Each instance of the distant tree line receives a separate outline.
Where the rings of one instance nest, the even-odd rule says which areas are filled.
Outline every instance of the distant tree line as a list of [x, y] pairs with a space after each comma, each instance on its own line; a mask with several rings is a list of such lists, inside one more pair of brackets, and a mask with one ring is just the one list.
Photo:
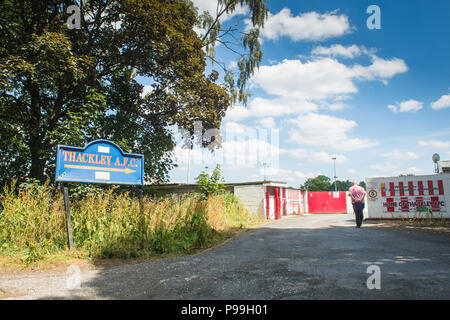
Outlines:
[[[330, 178], [324, 175], [319, 175], [316, 177], [307, 179], [304, 184], [299, 187], [304, 190], [313, 191], [335, 191], [335, 181], [332, 182]], [[347, 191], [352, 186], [353, 182], [347, 179], [348, 180], [336, 180], [336, 191]], [[366, 185], [364, 181], [360, 181], [359, 185], [366, 189]]]

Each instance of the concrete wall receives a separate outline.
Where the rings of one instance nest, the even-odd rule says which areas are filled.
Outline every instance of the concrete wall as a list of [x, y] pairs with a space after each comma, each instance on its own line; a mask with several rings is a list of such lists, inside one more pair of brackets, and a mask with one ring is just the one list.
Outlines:
[[262, 217], [266, 217], [265, 206], [264, 201], [265, 197], [263, 185], [234, 185], [234, 193], [241, 201], [245, 207], [250, 212], [258, 215]]
[[[401, 177], [392, 177], [366, 178], [367, 192], [368, 219], [374, 219], [425, 218], [431, 217], [436, 218], [450, 218], [450, 211], [448, 207], [450, 203], [450, 174], [438, 174], [434, 175], [411, 176]], [[431, 214], [423, 208], [432, 210]]]

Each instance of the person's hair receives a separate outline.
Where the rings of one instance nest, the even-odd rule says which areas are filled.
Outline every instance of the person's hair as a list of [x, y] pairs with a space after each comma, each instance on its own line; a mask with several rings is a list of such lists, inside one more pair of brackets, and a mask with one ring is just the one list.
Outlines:
[[358, 185], [358, 183], [355, 179], [353, 182], [353, 185]]

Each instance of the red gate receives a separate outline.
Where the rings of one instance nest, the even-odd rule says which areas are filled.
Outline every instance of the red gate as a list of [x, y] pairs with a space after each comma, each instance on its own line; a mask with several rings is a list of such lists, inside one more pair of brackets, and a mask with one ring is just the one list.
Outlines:
[[308, 192], [308, 213], [347, 213], [346, 192]]

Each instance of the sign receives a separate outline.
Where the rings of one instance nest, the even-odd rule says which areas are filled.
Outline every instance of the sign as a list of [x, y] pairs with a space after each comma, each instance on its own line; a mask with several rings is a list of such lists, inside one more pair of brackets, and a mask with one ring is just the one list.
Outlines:
[[383, 208], [384, 212], [414, 212], [427, 211], [429, 208], [433, 212], [446, 212], [444, 193], [443, 180], [440, 179], [436, 181], [430, 180], [418, 180], [415, 184], [412, 180], [405, 183], [403, 181], [395, 182], [390, 182], [381, 184], [381, 191], [382, 195], [385, 199], [383, 201]]
[[369, 189], [368, 195], [370, 199], [374, 199], [377, 198], [378, 193], [377, 192], [376, 190], [372, 189], [370, 191]]
[[435, 174], [433, 175], [407, 176], [397, 177], [381, 177], [367, 178], [366, 183], [368, 187], [368, 218], [380, 219], [415, 218], [450, 218], [450, 210], [447, 209], [450, 202], [450, 175], [444, 174]]
[[144, 185], [144, 156], [139, 154], [134, 154], [124, 153], [120, 147], [112, 142], [107, 140], [97, 140], [90, 143], [83, 148], [58, 145], [57, 149], [56, 170], [56, 181], [63, 182], [97, 183], [108, 184], [137, 185]]

